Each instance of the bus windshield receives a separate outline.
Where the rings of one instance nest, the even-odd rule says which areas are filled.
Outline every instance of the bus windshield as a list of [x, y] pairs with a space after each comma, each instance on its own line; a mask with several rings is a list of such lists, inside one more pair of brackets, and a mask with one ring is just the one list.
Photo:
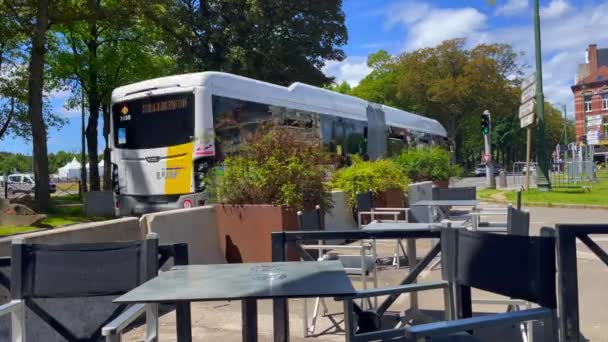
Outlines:
[[114, 144], [116, 148], [133, 149], [146, 149], [173, 146], [190, 142], [194, 134], [194, 95], [190, 93], [182, 93], [148, 97], [114, 104], [112, 108], [114, 135]]

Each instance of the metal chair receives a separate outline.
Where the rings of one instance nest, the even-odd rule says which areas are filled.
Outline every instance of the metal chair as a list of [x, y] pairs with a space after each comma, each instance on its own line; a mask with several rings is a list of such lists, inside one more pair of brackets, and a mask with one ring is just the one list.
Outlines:
[[[410, 208], [379, 207], [374, 207], [373, 194], [372, 190], [362, 193], [358, 193], [356, 197], [358, 221], [358, 227], [361, 228], [363, 224], [365, 216], [369, 216], [372, 222], [377, 217], [392, 217], [392, 221], [400, 221], [399, 216], [403, 214], [403, 221], [408, 222], [408, 215]], [[398, 240], [394, 250], [393, 261], [393, 266], [400, 267], [400, 256], [402, 252], [405, 257], [406, 253], [401, 240]], [[376, 246], [376, 242], [372, 240], [375, 255], [377, 256]]]
[[[340, 260], [344, 266], [346, 271], [350, 275], [355, 275], [361, 277], [361, 281], [364, 288], [367, 288], [367, 284], [369, 279], [373, 281], [374, 287], [377, 287], [377, 271], [375, 265], [375, 261], [376, 257], [373, 253], [372, 245], [368, 243], [363, 243], [359, 245], [326, 245], [324, 240], [319, 240], [316, 245], [303, 243], [301, 246], [304, 250], [312, 250], [317, 251], [317, 255], [318, 261], [333, 260]], [[312, 315], [312, 320], [309, 325], [308, 312], [308, 301], [304, 298], [304, 336], [307, 337], [315, 333], [317, 320], [320, 314], [319, 309], [323, 308], [322, 316], [329, 317], [335, 327], [341, 330], [338, 322], [328, 315], [328, 309], [324, 299], [316, 297]], [[322, 230], [322, 217], [320, 206], [317, 205], [314, 210], [306, 211], [297, 211], [299, 230], [311, 231]], [[356, 250], [360, 254], [328, 254], [327, 251], [334, 251], [336, 250]], [[372, 306], [370, 301], [367, 305]]]
[[[518, 236], [529, 236], [530, 218], [530, 213], [526, 210], [519, 210], [510, 206], [508, 208], [506, 233], [509, 235]], [[522, 306], [530, 310], [531, 306], [531, 303], [525, 300], [511, 299], [472, 299], [472, 304], [489, 305], [498, 305], [502, 304], [507, 305], [507, 312], [520, 311]], [[529, 342], [533, 340], [533, 323], [529, 324], [525, 322], [520, 324], [520, 328], [523, 342]]]
[[[479, 341], [474, 335], [476, 329], [512, 325], [535, 320], [544, 321], [544, 341], [557, 341], [556, 317], [555, 252], [555, 239], [551, 236], [534, 237], [496, 234], [468, 231], [464, 229], [444, 228], [441, 232], [442, 253], [446, 256], [442, 270], [444, 281], [424, 284], [412, 284], [391, 288], [360, 291], [354, 296], [344, 299], [346, 341], [373, 341], [377, 340], [406, 341]], [[376, 323], [367, 319], [370, 315], [354, 306], [353, 299], [382, 295], [398, 294], [432, 289], [443, 289], [446, 303], [446, 317], [453, 320], [416, 325], [395, 329], [384, 329]], [[472, 317], [471, 287], [538, 304], [540, 308]]]
[[[147, 324], [146, 339], [150, 340], [158, 338], [158, 305], [152, 304], [128, 306], [124, 305], [116, 305], [108, 316], [91, 318], [88, 314], [86, 319], [97, 320], [87, 324], [87, 331], [75, 332], [72, 327], [61, 321], [40, 300], [85, 298], [121, 295], [157, 275], [159, 260], [163, 263], [173, 255], [175, 264], [187, 263], [187, 246], [183, 244], [159, 248], [157, 235], [151, 232], [145, 241], [70, 244], [58, 245], [26, 244], [20, 239], [13, 240], [12, 250], [10, 286], [12, 301], [0, 307], [0, 315], [11, 313], [12, 341], [24, 341], [26, 332], [25, 310], [29, 309], [58, 334], [69, 341], [98, 341], [104, 336], [107, 341], [120, 341], [120, 333], [145, 312]], [[178, 310], [179, 315], [189, 314], [189, 307], [181, 306]]]

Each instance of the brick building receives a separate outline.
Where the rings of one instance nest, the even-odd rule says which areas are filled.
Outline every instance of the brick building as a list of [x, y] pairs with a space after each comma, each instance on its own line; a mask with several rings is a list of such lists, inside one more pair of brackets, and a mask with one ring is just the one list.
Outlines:
[[571, 87], [574, 95], [575, 107], [575, 113], [576, 135], [579, 141], [589, 133], [591, 134], [597, 131], [600, 140], [599, 145], [608, 145], [608, 48], [598, 49], [596, 44], [591, 44], [586, 51], [586, 63], [579, 65], [577, 74], [575, 78], [575, 84]]

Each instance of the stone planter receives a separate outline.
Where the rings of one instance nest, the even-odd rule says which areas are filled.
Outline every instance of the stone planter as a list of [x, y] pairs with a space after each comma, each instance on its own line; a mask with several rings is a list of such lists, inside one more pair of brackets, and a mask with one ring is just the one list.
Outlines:
[[449, 188], [449, 183], [450, 183], [449, 179], [447, 180], [445, 180], [433, 181], [433, 184], [435, 187], [442, 188], [446, 189]]
[[[217, 205], [216, 210], [219, 240], [220, 248], [228, 263], [268, 262], [272, 261], [271, 246], [271, 232], [298, 230], [298, 225], [296, 212], [282, 207], [270, 205]], [[298, 258], [294, 251], [289, 250], [288, 260], [295, 262]]]

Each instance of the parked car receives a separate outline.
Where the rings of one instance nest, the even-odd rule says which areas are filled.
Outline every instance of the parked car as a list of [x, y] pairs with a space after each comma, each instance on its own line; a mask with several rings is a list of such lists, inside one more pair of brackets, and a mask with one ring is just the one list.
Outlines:
[[[486, 164], [484, 164], [482, 163], [477, 166], [474, 172], [475, 176], [478, 177], [485, 177], [486, 175]], [[503, 168], [497, 165], [494, 165], [494, 175], [497, 176], [502, 169]]]
[[[6, 181], [8, 185], [7, 190], [8, 194], [23, 193], [34, 193], [35, 189], [35, 181], [33, 175], [29, 174], [12, 174], [8, 176]], [[49, 192], [52, 193], [56, 192], [56, 184], [49, 182]]]

